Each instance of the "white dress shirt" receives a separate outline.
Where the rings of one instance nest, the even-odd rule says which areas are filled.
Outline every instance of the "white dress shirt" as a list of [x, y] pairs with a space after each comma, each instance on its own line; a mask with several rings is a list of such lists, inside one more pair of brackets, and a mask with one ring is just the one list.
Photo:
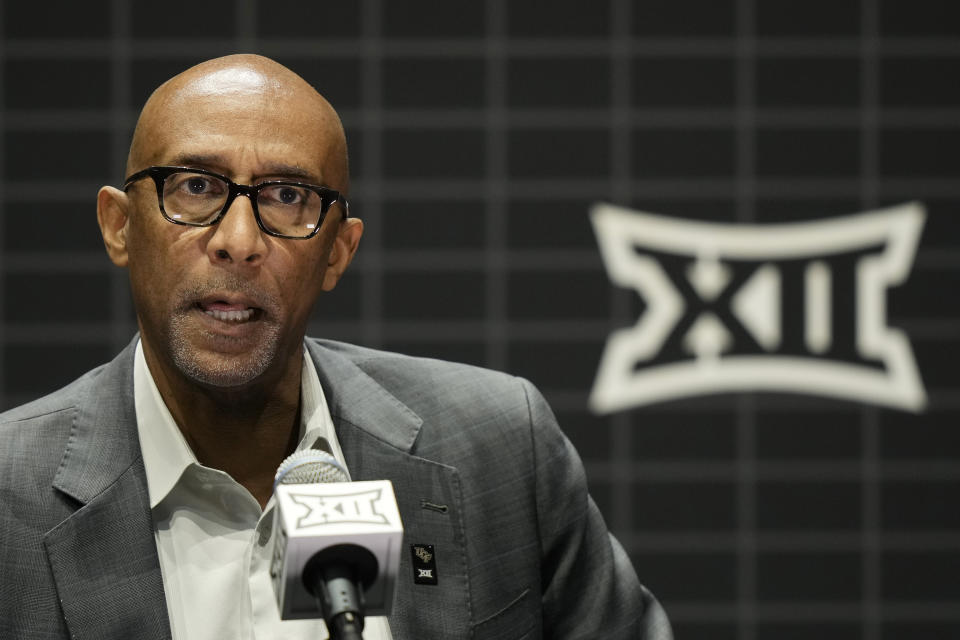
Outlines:
[[[281, 620], [269, 576], [274, 500], [272, 496], [263, 511], [256, 499], [227, 473], [200, 465], [160, 396], [138, 342], [135, 359], [134, 386], [138, 432], [146, 474], [155, 535], [172, 633], [174, 640], [319, 640], [328, 636], [323, 620]], [[314, 447], [326, 449], [346, 467], [319, 379], [310, 356], [304, 351], [301, 379], [301, 419], [299, 449]], [[391, 640], [391, 636], [386, 617], [367, 617], [363, 635], [366, 640]]]

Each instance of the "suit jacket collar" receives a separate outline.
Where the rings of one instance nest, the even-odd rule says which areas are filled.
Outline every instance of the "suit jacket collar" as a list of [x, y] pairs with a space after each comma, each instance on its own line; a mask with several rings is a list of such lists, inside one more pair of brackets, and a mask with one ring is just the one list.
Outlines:
[[[443, 588], [415, 583], [414, 569], [406, 549], [401, 550], [397, 592], [390, 619], [395, 636], [408, 631], [419, 637], [470, 637], [473, 620], [471, 593], [467, 562], [465, 517], [460, 475], [455, 467], [418, 456], [414, 451], [424, 420], [363, 370], [364, 358], [377, 358], [376, 354], [347, 357], [342, 351], [354, 349], [334, 342], [308, 340], [307, 345], [316, 366], [351, 476], [355, 480], [390, 480], [393, 484], [404, 527], [404, 545], [428, 544], [434, 547], [436, 561], [442, 572]], [[399, 361], [394, 367], [404, 367]], [[385, 365], [380, 371], [390, 370]]]
[[70, 435], [61, 464], [54, 479], [54, 487], [85, 504], [101, 494], [136, 462], [140, 461], [140, 447], [137, 437], [133, 390], [133, 356], [136, 343], [136, 338], [111, 362], [102, 368], [98, 374], [88, 379], [89, 393], [82, 395], [78, 403]]
[[[306, 344], [314, 363], [327, 400], [331, 415], [338, 426], [338, 437], [342, 436], [345, 427], [357, 428], [376, 439], [408, 454], [414, 445], [423, 422], [421, 417], [414, 412], [361, 369], [357, 364], [337, 350], [337, 343], [308, 339]], [[352, 464], [348, 458], [348, 468]]]
[[80, 392], [67, 445], [53, 485], [80, 503], [80, 508], [46, 534], [43, 541], [67, 626], [73, 638], [114, 638], [125, 637], [155, 640], [171, 637], [160, 567], [155, 544], [146, 481], [136, 428], [132, 370], [135, 341], [111, 362], [86, 380], [86, 393]]

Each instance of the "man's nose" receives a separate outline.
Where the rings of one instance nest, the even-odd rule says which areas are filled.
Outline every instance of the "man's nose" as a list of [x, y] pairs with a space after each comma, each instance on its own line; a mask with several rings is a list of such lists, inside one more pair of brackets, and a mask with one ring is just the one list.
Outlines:
[[223, 217], [215, 227], [207, 247], [208, 256], [212, 262], [251, 266], [258, 266], [264, 259], [268, 250], [264, 235], [257, 222], [253, 210], [253, 204], [249, 197], [241, 194], [236, 197]]

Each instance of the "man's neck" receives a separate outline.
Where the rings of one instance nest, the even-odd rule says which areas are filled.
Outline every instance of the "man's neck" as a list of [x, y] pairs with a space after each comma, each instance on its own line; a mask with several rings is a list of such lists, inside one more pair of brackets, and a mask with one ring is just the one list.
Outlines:
[[299, 404], [276, 406], [273, 402], [268, 406], [249, 407], [245, 409], [236, 406], [234, 411], [226, 412], [216, 408], [197, 411], [196, 407], [188, 413], [189, 417], [173, 416], [199, 462], [205, 466], [224, 471], [249, 491], [263, 508], [271, 495], [275, 471], [284, 458], [295, 449], [298, 441], [300, 416]]
[[154, 365], [146, 353], [149, 367], [161, 396], [170, 413], [198, 461], [205, 466], [224, 471], [249, 491], [263, 508], [272, 493], [274, 474], [281, 461], [296, 448], [300, 429], [300, 378], [302, 363], [300, 358], [292, 359], [279, 379], [237, 389], [225, 390], [202, 387], [178, 374], [168, 375], [162, 365]]

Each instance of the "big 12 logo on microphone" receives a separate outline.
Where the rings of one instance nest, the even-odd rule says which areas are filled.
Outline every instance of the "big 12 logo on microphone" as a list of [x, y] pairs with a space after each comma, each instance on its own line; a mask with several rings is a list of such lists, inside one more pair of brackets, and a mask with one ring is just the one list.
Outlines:
[[307, 508], [307, 512], [297, 520], [297, 528], [301, 529], [331, 524], [356, 523], [354, 524], [390, 525], [386, 515], [378, 510], [378, 504], [381, 500], [382, 490], [373, 489], [369, 491], [339, 494], [290, 493], [290, 498], [294, 503]]
[[876, 211], [809, 222], [760, 225], [722, 224], [677, 219], [605, 204], [595, 204], [590, 213], [605, 266], [613, 284], [635, 289], [644, 306], [635, 326], [616, 330], [608, 337], [590, 399], [591, 409], [600, 414], [665, 400], [708, 393], [757, 390], [817, 394], [920, 412], [927, 401], [908, 337], [903, 331], [887, 325], [886, 289], [903, 283], [910, 272], [926, 214], [921, 205], [913, 203]]

